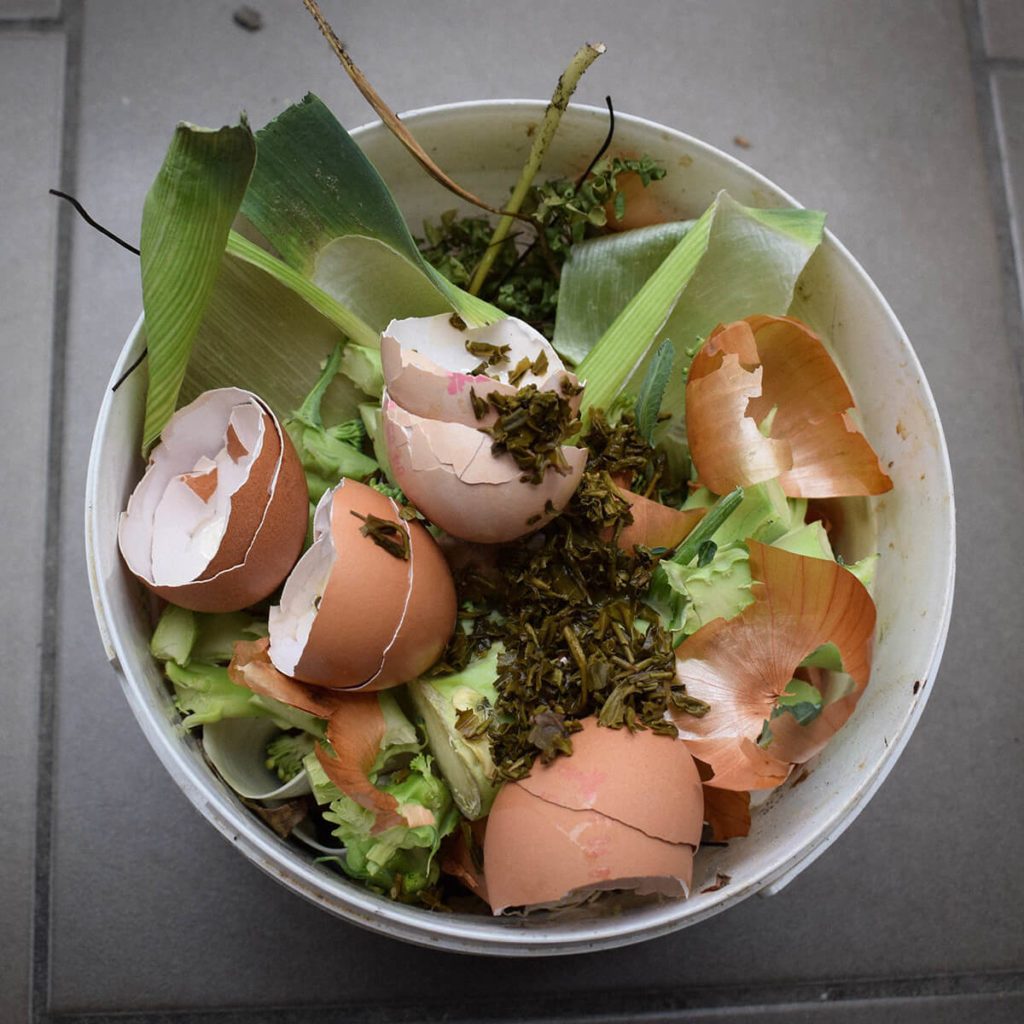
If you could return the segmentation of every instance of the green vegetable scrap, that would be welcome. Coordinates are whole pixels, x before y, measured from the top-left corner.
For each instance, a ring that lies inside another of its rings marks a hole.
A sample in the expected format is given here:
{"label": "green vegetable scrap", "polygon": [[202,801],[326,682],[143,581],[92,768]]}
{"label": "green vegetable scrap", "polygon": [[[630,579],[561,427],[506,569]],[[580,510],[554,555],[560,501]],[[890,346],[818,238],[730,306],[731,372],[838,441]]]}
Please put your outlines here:
{"label": "green vegetable scrap", "polygon": [[277,775],[282,782],[289,782],[304,769],[304,759],[313,752],[316,741],[315,737],[308,733],[299,731],[280,732],[266,745],[266,767]]}
{"label": "green vegetable scrap", "polygon": [[315,505],[326,491],[336,486],[343,476],[363,481],[379,470],[378,462],[361,450],[366,433],[361,419],[349,419],[329,428],[323,424],[321,408],[326,391],[338,373],[345,348],[339,344],[334,349],[316,383],[302,404],[283,424],[296,449],[304,469],[311,503]]}
{"label": "green vegetable scrap", "polygon": [[[618,177],[625,172],[637,173],[644,186],[664,176],[665,171],[646,155],[638,159],[614,157],[601,159],[582,183],[561,179],[531,187],[520,211],[533,217],[533,226],[517,220],[516,227],[494,251],[494,261],[481,295],[509,315],[525,320],[550,339],[554,333],[561,268],[572,246],[603,231],[607,225],[606,205],[612,203],[618,217],[626,201],[618,186]],[[485,216],[458,217],[455,211],[446,211],[437,222],[424,222],[424,237],[417,240],[424,258],[451,282],[464,288],[470,284],[475,270],[492,245],[493,225]]]}
{"label": "green vegetable scrap", "polygon": [[365,881],[370,888],[387,894],[395,900],[430,900],[429,889],[437,883],[440,872],[436,856],[442,839],[456,828],[458,812],[444,783],[433,773],[431,756],[417,753],[406,767],[387,778],[378,776],[377,787],[393,796],[401,807],[424,823],[410,826],[396,826],[373,833],[374,815],[344,794],[333,800],[324,814],[325,819],[335,825],[333,834],[345,846],[345,855],[337,861],[349,875]]}
{"label": "green vegetable scrap", "polygon": [[496,683],[498,658],[503,648],[497,642],[482,656],[470,661],[462,671],[448,675],[417,679],[407,684],[407,692],[418,721],[424,729],[429,747],[461,813],[471,821],[486,816],[497,793],[492,752],[487,733],[497,698]]}

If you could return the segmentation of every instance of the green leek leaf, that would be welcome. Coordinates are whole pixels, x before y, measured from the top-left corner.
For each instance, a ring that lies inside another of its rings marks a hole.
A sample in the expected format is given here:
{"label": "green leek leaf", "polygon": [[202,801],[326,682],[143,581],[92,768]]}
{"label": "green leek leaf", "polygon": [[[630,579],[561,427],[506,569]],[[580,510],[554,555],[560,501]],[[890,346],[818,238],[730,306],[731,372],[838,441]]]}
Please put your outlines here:
{"label": "green leek leaf", "polygon": [[609,325],[624,308],[692,226],[692,221],[663,223],[597,237],[572,246],[561,270],[558,304],[552,343],[559,354],[577,364],[584,358]]}
{"label": "green leek leaf", "polygon": [[327,279],[340,280],[330,268],[329,250],[341,239],[356,236],[373,239],[389,248],[430,284],[463,319],[472,324],[488,323],[504,315],[493,306],[459,289],[432,268],[422,257],[391,194],[373,166],[326,106],[312,94],[290,107],[257,133],[258,160],[241,212],[260,231],[287,264],[331,294]]}
{"label": "green leek leaf", "polygon": [[228,253],[257,267],[300,296],[338,327],[344,334],[357,343],[374,347],[379,346],[379,329],[375,329],[348,308],[291,267],[237,232],[232,231],[228,237],[227,248]]}
{"label": "green leek leaf", "polygon": [[[226,253],[193,345],[179,401],[188,402],[206,389],[229,386],[245,387],[260,396],[282,421],[301,405],[331,352],[344,337],[334,317],[330,317],[262,265]],[[323,399],[322,413],[326,422],[335,423],[358,416],[358,406],[366,397],[353,383],[339,373],[330,384]]]}
{"label": "green leek leaf", "polygon": [[[663,409],[673,412],[673,419],[659,430],[659,439],[678,473],[685,444],[685,372],[702,339],[717,325],[757,313],[782,314],[789,308],[798,276],[823,236],[824,214],[806,210],[761,210],[740,205],[723,191],[669,252],[648,279],[621,308],[616,308],[623,298],[608,287],[604,277],[620,274],[621,261],[612,250],[589,267],[589,281],[573,273],[563,279],[560,294],[558,332],[588,350],[575,372],[587,382],[583,408],[608,407],[622,392],[638,386],[653,351],[661,340],[672,337],[678,355],[663,401]],[[602,314],[580,318],[583,289],[589,298],[607,304]],[[650,244],[656,251],[665,244],[665,236],[652,235]],[[610,244],[633,245],[611,238]],[[603,321],[599,338],[593,331]]]}
{"label": "green leek leaf", "polygon": [[144,202],[140,235],[141,284],[147,336],[149,381],[142,441],[143,455],[147,453],[175,409],[192,346],[219,271],[230,227],[239,207],[256,159],[256,145],[244,117],[239,125],[210,130],[182,122],[177,128],[159,172]]}

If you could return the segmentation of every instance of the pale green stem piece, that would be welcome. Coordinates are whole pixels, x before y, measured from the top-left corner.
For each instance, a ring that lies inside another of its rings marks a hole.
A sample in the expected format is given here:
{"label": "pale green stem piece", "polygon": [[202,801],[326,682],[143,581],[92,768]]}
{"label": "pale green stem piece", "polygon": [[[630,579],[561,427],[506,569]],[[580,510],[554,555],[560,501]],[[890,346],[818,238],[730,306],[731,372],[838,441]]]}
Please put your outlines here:
{"label": "pale green stem piece", "polygon": [[518,212],[540,168],[549,145],[555,134],[561,117],[582,75],[598,56],[605,52],[606,48],[603,43],[585,45],[579,49],[560,78],[530,152],[510,199],[504,208],[509,212],[500,218],[490,241],[468,287],[469,293],[477,296],[492,266],[501,245],[507,237],[514,220],[513,214]]}

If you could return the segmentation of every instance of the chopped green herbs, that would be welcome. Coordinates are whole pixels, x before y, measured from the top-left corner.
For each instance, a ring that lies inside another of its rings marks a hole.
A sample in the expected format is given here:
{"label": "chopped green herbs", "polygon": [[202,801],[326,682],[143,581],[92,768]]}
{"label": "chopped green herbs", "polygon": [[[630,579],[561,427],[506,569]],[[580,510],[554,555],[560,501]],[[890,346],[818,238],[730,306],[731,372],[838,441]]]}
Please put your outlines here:
{"label": "chopped green herbs", "polygon": [[[527,544],[506,545],[499,552],[500,585],[483,574],[465,570],[455,577],[462,602],[498,614],[476,614],[469,632],[458,631],[442,661],[456,669],[489,643],[503,645],[497,660],[496,699],[488,710],[488,728],[498,778],[511,779],[525,776],[538,756],[545,761],[572,750],[572,737],[582,718],[595,714],[604,726],[676,733],[665,712],[671,708],[702,715],[708,707],[689,697],[678,683],[671,635],[642,602],[657,564],[655,554],[639,545],[630,554],[618,547],[615,537],[632,519],[629,506],[610,475],[624,466],[639,474],[653,454],[628,417],[612,428],[600,414],[587,438],[595,468],[587,470],[569,506]],[[461,726],[474,731],[481,727],[479,710]]]}
{"label": "chopped green herbs", "polygon": [[352,509],[351,514],[363,521],[363,526],[359,528],[361,534],[370,538],[379,546],[395,557],[405,560],[409,560],[409,541],[408,532],[400,524],[377,516],[371,513],[363,515]]}
{"label": "chopped green herbs", "polygon": [[[492,452],[496,455],[508,452],[524,472],[522,480],[540,483],[549,465],[561,473],[569,469],[560,448],[580,425],[569,401],[570,394],[578,392],[579,388],[567,383],[562,393],[550,390],[540,390],[534,384],[527,385],[511,395],[492,391],[487,397],[486,403],[499,414],[493,425],[481,428],[492,437]],[[471,393],[475,412],[479,408],[476,393]]]}
{"label": "chopped green herbs", "polygon": [[482,365],[487,367],[499,365],[508,361],[509,345],[496,345],[485,342],[466,339],[465,346],[468,353],[483,359]]}
{"label": "chopped green herbs", "polygon": [[[521,211],[533,217],[533,230],[522,222],[498,247],[481,296],[508,314],[527,321],[549,339],[553,334],[560,269],[572,245],[607,229],[609,205],[618,219],[624,214],[627,200],[619,188],[618,177],[626,172],[636,174],[644,186],[663,177],[666,171],[645,155],[638,159],[607,156],[596,163],[588,177],[581,183],[559,180],[532,187]],[[424,223],[424,238],[417,240],[422,254],[445,278],[462,287],[468,286],[476,268],[491,245],[493,225],[486,216],[458,217],[455,211],[447,211],[437,223]]]}

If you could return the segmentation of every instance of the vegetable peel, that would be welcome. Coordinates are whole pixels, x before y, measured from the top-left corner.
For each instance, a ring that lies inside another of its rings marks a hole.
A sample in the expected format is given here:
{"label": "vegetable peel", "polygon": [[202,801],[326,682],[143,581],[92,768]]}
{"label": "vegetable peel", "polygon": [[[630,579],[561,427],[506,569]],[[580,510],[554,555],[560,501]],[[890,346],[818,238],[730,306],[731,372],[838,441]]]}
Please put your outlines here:
{"label": "vegetable peel", "polygon": [[841,374],[816,333],[793,317],[757,315],[718,326],[708,337],[691,363],[686,390],[686,423],[692,459],[701,482],[717,494],[777,477],[785,493],[791,497],[820,498],[884,493],[893,483],[881,467],[877,456],[849,414],[855,403]]}
{"label": "vegetable peel", "polygon": [[[714,619],[685,640],[677,650],[677,677],[690,696],[706,701],[711,709],[702,717],[675,715],[674,720],[692,755],[711,766],[715,787],[740,790],[770,788],[783,782],[793,766],[814,756],[851,715],[868,681],[876,612],[869,593],[850,571],[834,562],[798,555],[750,540],[751,593],[755,599],[732,619]],[[757,743],[765,721],[769,719],[803,658],[829,641],[837,647],[854,688],[848,693],[825,703],[820,715],[803,727],[789,714],[772,719],[772,741],[764,748]]]}

